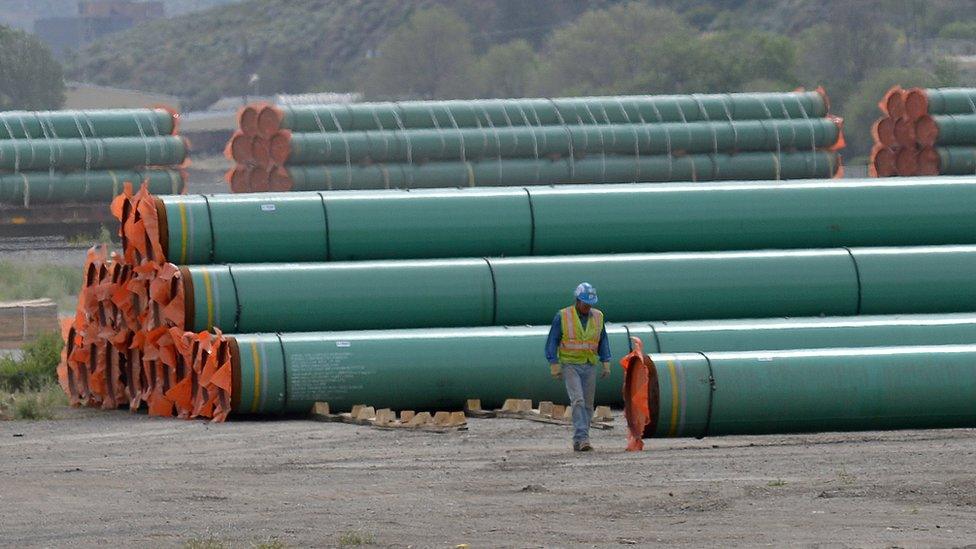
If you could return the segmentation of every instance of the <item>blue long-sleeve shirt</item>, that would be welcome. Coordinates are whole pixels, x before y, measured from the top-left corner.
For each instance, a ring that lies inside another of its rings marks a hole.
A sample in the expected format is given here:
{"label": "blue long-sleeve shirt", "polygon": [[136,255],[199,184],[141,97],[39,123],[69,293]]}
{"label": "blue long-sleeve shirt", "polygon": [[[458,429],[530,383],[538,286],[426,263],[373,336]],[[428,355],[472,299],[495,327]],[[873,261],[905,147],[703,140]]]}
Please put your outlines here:
{"label": "blue long-sleeve shirt", "polygon": [[[550,364],[558,362],[557,351],[562,337],[561,320],[560,315],[558,312],[554,317],[546,344],[545,351],[546,358]],[[607,336],[605,325],[601,332],[598,350],[598,354],[600,362],[609,362],[611,359],[611,353]],[[580,320],[583,327],[587,325],[589,315],[586,317],[581,317]]]}

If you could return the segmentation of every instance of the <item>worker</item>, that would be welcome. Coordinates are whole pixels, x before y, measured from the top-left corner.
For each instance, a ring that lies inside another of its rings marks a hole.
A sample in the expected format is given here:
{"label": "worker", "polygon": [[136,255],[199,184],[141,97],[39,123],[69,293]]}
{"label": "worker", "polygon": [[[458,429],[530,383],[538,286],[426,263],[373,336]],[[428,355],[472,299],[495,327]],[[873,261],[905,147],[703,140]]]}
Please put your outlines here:
{"label": "worker", "polygon": [[609,376],[611,355],[602,312],[593,307],[598,301],[596,292],[591,284],[584,282],[577,286],[574,293],[576,303],[559,311],[554,318],[547,341],[545,352],[553,379],[564,379],[571,406],[573,429],[573,451],[589,451],[593,449],[588,437],[593,414],[597,365],[601,366],[601,379]]}

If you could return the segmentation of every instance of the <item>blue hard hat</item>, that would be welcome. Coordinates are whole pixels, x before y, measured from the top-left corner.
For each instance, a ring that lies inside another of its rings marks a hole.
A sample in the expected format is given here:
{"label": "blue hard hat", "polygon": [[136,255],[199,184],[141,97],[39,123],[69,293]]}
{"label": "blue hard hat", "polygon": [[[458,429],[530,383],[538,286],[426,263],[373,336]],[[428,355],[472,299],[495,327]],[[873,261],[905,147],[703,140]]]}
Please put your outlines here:
{"label": "blue hard hat", "polygon": [[576,287],[574,294],[576,299],[586,304],[591,305],[597,304],[598,300],[597,294],[592,285],[586,282],[583,282]]}

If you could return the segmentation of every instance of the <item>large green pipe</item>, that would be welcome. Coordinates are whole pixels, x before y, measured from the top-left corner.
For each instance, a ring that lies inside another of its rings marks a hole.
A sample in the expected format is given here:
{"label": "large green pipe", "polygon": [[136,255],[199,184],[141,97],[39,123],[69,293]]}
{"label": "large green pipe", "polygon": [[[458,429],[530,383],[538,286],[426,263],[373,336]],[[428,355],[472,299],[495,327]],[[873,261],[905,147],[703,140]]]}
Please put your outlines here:
{"label": "large green pipe", "polygon": [[976,88],[943,88],[939,89],[910,89],[905,96],[905,105],[907,113],[913,120],[926,114],[933,115],[966,114],[976,113]]}
{"label": "large green pipe", "polygon": [[169,166],[181,164],[185,160],[187,152],[183,139],[178,136],[162,136],[158,137],[120,137],[68,139],[0,140],[0,169],[18,171],[41,170],[98,169],[131,168],[135,166]]}
{"label": "large green pipe", "polygon": [[683,123],[482,128],[454,128],[349,132],[283,134],[272,139],[273,156],[281,164],[305,164],[358,163],[368,159],[374,162],[422,162],[430,160],[472,160],[496,158],[538,158],[551,155],[582,156],[589,153],[643,155],[655,155],[749,151],[810,150],[829,147],[839,140],[840,130],[838,123],[825,117],[812,119],[758,120]]}
{"label": "large green pipe", "polygon": [[463,101],[417,101],[394,103],[283,106],[265,109],[260,113],[258,122],[262,132],[269,136],[280,128],[300,132],[322,132],[422,128],[534,126],[568,124],[618,124],[760,119],[815,118],[826,116],[828,108],[826,97],[821,92],[793,92],[789,93],[751,93],[710,95],[625,96],[543,99],[502,99]]}
{"label": "large green pipe", "polygon": [[971,175],[976,174],[976,146],[965,147],[963,146],[952,146],[948,147],[941,147],[935,148],[939,155],[940,161],[939,173],[943,175]]}
{"label": "large green pipe", "polygon": [[270,193],[159,197],[158,205],[167,233],[157,235],[169,261],[181,264],[311,261],[654,252],[808,248],[849,246],[972,244],[976,230],[976,181],[972,178],[942,178],[871,179],[822,181],[620,185],[480,189],[396,190],[349,192]]}
{"label": "large green pipe", "polygon": [[424,164],[395,164],[292,166],[287,169],[288,183],[283,188],[294,191],[461,187],[688,181],[812,179],[827,179],[835,176],[840,166],[840,157],[834,152],[814,151],[784,153],[768,152],[754,152],[735,154],[704,154],[677,156],[625,156],[589,155],[583,158],[490,160],[475,162],[432,162]]}
{"label": "large green pipe", "polygon": [[[507,397],[566,402],[563,384],[552,381],[542,355],[549,327],[515,327],[285,334],[242,334],[230,336],[234,371],[234,411],[240,413],[306,412],[314,401],[326,401],[339,411],[360,403],[397,409],[459,409],[467,398],[480,398],[484,407],[499,407]],[[786,349],[815,345],[862,347],[887,345],[964,344],[976,342],[976,315],[948,315],[932,317],[884,317],[801,319],[661,323],[607,326],[612,352],[619,357],[629,350],[629,336],[641,336],[647,353],[669,353],[726,350]],[[622,372],[613,367],[611,379],[597,383],[597,404],[620,404]],[[662,392],[670,393],[670,379],[662,373]],[[696,377],[686,376],[681,386],[698,381]],[[669,335],[657,341],[651,331]],[[785,391],[804,384],[780,387]],[[659,373],[668,363],[658,362]],[[689,388],[681,396],[694,393]],[[688,374],[678,366],[677,373]]]}
{"label": "large green pipe", "polygon": [[655,406],[652,390],[650,410],[655,422],[645,430],[645,436],[702,436],[867,430],[976,427],[976,345],[773,351],[728,352],[652,355],[659,402]]}
{"label": "large green pipe", "polygon": [[927,247],[563,256],[537,258],[376,261],[341,263],[272,264],[191,266],[183,268],[187,330],[199,331],[218,327],[226,332],[301,331],[541,324],[550,322],[553,314],[571,300],[569,290],[585,279],[600,289],[601,305],[609,320],[620,321],[872,314],[904,312],[933,313],[976,311],[976,246]]}
{"label": "large green pipe", "polygon": [[176,124],[174,114],[164,108],[148,109],[73,110],[57,111],[13,111],[0,113],[0,139],[57,139],[130,136],[135,137],[163,136],[175,133]]}
{"label": "large green pipe", "polygon": [[934,145],[943,146],[976,145],[976,114],[966,115],[943,115],[933,116],[917,122],[916,136],[919,142],[928,146]]}
{"label": "large green pipe", "polygon": [[125,182],[131,182],[136,189],[144,182],[148,182],[148,190],[152,193],[167,195],[182,193],[185,186],[183,176],[179,170],[152,169],[146,170],[59,172],[23,172],[12,174],[0,174],[0,203],[19,204],[58,202],[107,202],[122,192]]}

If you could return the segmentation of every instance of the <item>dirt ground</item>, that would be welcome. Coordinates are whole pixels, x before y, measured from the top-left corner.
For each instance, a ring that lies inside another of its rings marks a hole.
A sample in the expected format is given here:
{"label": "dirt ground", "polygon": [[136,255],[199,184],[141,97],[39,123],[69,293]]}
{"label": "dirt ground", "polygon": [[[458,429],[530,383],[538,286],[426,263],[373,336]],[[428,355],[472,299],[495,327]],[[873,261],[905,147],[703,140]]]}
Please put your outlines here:
{"label": "dirt ground", "polygon": [[592,433],[596,452],[583,454],[569,452],[569,427],[506,419],[473,419],[467,432],[444,434],[382,431],[366,427],[301,420],[234,421],[223,424],[154,419],[125,412],[72,410],[60,421],[0,422],[0,546],[72,546],[177,547],[192,541],[216,540],[229,547],[251,547],[272,539],[290,546],[333,546],[373,540],[375,546],[416,547],[525,547],[662,545],[683,547],[808,545],[821,547],[960,546],[976,543],[976,430],[913,431],[648,441],[644,453],[625,453],[623,428]]}

